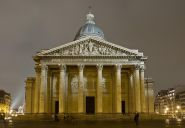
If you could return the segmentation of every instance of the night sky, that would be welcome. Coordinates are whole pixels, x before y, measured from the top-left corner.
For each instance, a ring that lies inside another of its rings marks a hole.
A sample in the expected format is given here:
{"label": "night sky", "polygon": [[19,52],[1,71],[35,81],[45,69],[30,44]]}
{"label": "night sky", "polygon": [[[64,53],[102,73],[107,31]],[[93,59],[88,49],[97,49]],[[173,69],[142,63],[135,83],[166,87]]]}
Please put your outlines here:
{"label": "night sky", "polygon": [[113,43],[118,44],[131,49],[137,49],[148,57],[145,76],[152,77],[155,82],[155,91],[162,89],[166,89],[178,85],[185,85],[185,37],[185,0],[0,0],[0,88],[5,90],[11,93],[13,106],[21,105],[24,98],[25,79],[29,76],[34,76],[34,62],[32,58],[36,53],[42,49],[48,49],[70,42],[74,39],[75,35],[78,30],[85,22],[85,16],[88,12],[88,7],[92,6],[92,12],[95,16],[96,24],[103,30],[106,40]]}

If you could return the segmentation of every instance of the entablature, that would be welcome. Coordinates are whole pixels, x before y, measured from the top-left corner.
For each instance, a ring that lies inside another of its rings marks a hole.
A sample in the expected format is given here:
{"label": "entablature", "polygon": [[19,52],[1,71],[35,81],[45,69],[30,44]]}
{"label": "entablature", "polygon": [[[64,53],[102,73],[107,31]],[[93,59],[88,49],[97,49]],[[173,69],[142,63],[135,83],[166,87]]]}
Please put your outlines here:
{"label": "entablature", "polygon": [[99,64],[106,65],[115,65],[119,64],[124,65],[140,65],[145,63],[141,61],[130,61],[122,59],[112,60],[104,59],[106,60],[96,59],[52,59],[50,60],[42,60],[41,63],[43,65],[61,65],[59,64],[74,65],[82,64],[87,65],[95,65]]}

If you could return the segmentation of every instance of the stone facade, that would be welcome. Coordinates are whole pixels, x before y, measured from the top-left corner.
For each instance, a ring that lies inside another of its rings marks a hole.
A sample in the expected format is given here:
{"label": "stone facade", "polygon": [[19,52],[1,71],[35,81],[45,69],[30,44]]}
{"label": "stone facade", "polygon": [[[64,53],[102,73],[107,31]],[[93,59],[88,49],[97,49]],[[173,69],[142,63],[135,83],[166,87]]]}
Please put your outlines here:
{"label": "stone facade", "polygon": [[157,95],[156,94],[155,103],[155,112],[159,114],[169,114],[173,115],[184,114],[185,112],[185,86],[183,85],[178,85],[173,88],[170,88],[166,90],[163,90],[159,91]]}
{"label": "stone facade", "polygon": [[[26,96],[30,95],[31,98],[26,98],[26,113],[78,113],[84,114],[87,113],[93,114],[104,113],[125,113],[146,112],[146,100],[144,80],[144,67],[146,58],[142,53],[137,50],[128,49],[126,48],[107,41],[102,37],[98,36],[99,31],[95,32],[97,28],[93,28],[93,31],[88,33],[85,37],[83,32],[83,37],[76,36],[76,40],[48,50],[43,50],[34,56],[36,77],[31,79],[27,79],[26,86]],[[93,22],[87,22],[86,24],[95,23]],[[33,109],[30,109],[31,105]]]}
{"label": "stone facade", "polygon": [[10,109],[11,101],[11,97],[10,93],[5,92],[4,90],[0,90],[0,113],[2,114],[3,113],[7,113],[5,114],[9,113]]}

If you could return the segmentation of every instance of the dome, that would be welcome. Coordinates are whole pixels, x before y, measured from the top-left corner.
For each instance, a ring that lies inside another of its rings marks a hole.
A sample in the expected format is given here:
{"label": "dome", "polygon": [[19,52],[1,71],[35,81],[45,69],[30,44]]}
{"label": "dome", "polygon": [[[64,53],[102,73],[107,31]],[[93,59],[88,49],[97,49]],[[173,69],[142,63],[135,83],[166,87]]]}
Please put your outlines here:
{"label": "dome", "polygon": [[95,24],[94,19],[94,15],[90,13],[86,15],[86,22],[79,30],[76,35],[74,40],[75,40],[86,37],[87,36],[96,36],[104,39],[104,34],[102,30]]}

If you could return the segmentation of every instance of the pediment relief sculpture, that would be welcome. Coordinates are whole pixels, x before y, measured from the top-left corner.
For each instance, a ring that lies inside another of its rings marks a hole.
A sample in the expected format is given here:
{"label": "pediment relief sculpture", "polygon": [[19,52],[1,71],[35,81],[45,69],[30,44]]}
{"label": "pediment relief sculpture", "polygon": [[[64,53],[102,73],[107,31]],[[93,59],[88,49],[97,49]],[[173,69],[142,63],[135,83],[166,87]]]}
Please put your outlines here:
{"label": "pediment relief sculpture", "polygon": [[142,53],[140,53],[136,50],[132,50],[116,45],[109,42],[101,41],[103,42],[93,39],[88,39],[84,40],[75,42],[68,43],[60,46],[59,47],[48,50],[46,50],[37,54],[39,56],[134,56],[141,55],[142,57]]}
{"label": "pediment relief sculpture", "polygon": [[114,48],[100,44],[99,44],[92,42],[84,42],[82,43],[76,44],[69,47],[57,50],[47,54],[45,55],[55,55],[62,56],[60,55],[67,56],[72,55],[74,56],[79,55],[83,56],[87,56],[92,55],[90,56],[112,55],[119,55],[126,56],[126,53],[122,52],[124,51],[118,50],[115,48]]}

